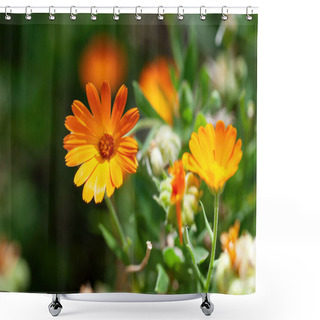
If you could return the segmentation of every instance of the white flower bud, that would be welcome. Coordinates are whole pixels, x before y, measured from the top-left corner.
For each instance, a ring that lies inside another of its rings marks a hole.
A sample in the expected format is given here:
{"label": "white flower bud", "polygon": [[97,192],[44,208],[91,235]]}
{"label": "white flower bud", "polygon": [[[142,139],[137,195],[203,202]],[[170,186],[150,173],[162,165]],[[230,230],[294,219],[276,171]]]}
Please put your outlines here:
{"label": "white flower bud", "polygon": [[153,147],[150,153],[150,160],[152,168],[153,171],[155,175],[159,175],[162,173],[164,166],[163,159],[159,148],[157,147]]}
{"label": "white flower bud", "polygon": [[179,137],[172,129],[172,128],[166,125],[162,125],[159,129],[153,141],[152,142],[151,147],[149,152],[150,156],[150,160],[152,167],[153,173],[156,175],[160,175],[167,166],[177,160],[181,149],[181,142]]}

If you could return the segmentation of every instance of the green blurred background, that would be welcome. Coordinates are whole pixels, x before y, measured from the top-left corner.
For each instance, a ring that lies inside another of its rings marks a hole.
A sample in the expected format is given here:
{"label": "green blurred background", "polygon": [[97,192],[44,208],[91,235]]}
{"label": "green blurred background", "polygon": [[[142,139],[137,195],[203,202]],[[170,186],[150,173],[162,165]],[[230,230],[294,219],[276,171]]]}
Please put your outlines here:
{"label": "green blurred background", "polygon": [[[117,291],[117,278],[121,265],[106,244],[98,227],[101,222],[112,231],[113,227],[105,204],[87,204],[82,201],[82,188],[74,187],[73,178],[77,168],[67,168],[64,160],[63,137],[69,133],[64,126],[65,117],[72,114],[71,105],[73,100],[78,99],[88,106],[84,89],[79,78],[79,62],[83,51],[96,35],[107,35],[122,45],[127,55],[127,74],[124,82],[128,88],[127,108],[138,107],[132,85],[133,81],[137,81],[145,64],[159,56],[166,56],[176,63],[181,75],[176,86],[179,94],[181,121],[177,132],[181,135],[182,147],[181,154],[188,149],[188,141],[195,125],[195,118],[188,114],[188,108],[216,118],[231,122],[238,129],[238,136],[243,141],[243,156],[237,174],[227,182],[221,201],[219,232],[226,231],[238,218],[241,222],[241,229],[255,236],[256,196],[256,51],[257,16],[249,23],[243,15],[229,17],[228,22],[222,22],[219,15],[209,15],[205,21],[200,21],[199,15],[187,15],[182,22],[177,21],[176,16],[165,16],[164,22],[159,22],[155,16],[145,16],[138,22],[131,16],[122,15],[117,23],[109,16],[99,16],[97,21],[90,21],[88,15],[79,15],[76,21],[70,21],[69,15],[57,15],[56,21],[49,21],[47,15],[33,15],[32,21],[25,21],[24,17],[14,15],[11,21],[2,21],[0,27],[0,236],[17,244],[20,267],[16,264],[12,264],[12,278],[1,281],[6,276],[0,274],[0,290],[40,292],[78,292],[81,285],[89,282],[96,291]],[[147,239],[154,244],[147,267],[140,273],[129,277],[131,291],[149,293],[154,293],[159,263],[164,266],[170,279],[177,279],[179,287],[169,285],[168,292],[197,292],[189,256],[182,247],[185,258],[183,264],[172,268],[164,264],[161,242],[165,228],[165,213],[153,198],[158,191],[152,179],[141,161],[137,174],[131,176],[112,198],[126,234],[133,241],[129,251],[130,263],[140,263],[145,253]],[[209,221],[213,219],[213,199],[202,182],[203,198]],[[198,229],[194,235],[206,247],[201,232],[205,226],[199,213],[195,218]],[[186,99],[184,88],[186,82],[192,93],[192,99]],[[222,251],[218,242],[217,255]],[[206,261],[200,268],[207,270]]]}

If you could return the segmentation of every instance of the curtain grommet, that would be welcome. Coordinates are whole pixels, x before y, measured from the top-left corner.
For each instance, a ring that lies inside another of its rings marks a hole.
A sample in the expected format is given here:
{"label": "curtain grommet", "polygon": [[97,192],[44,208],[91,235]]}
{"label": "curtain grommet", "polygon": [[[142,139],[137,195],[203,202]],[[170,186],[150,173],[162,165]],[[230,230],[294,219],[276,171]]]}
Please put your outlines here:
{"label": "curtain grommet", "polygon": [[[95,6],[92,6],[90,10],[90,20],[92,21],[96,21],[97,19],[97,10]],[[95,13],[94,11],[95,9]]]}
{"label": "curtain grommet", "polygon": [[12,17],[11,16],[10,14],[12,11],[10,7],[11,6],[6,6],[5,9],[5,20],[10,21]]}
{"label": "curtain grommet", "polygon": [[206,19],[207,10],[205,6],[201,6],[200,9],[200,20],[205,21],[203,20],[207,20]]}
{"label": "curtain grommet", "polygon": [[32,15],[32,10],[30,6],[26,6],[25,11],[25,19],[29,21],[30,20],[32,19],[31,13]]}
{"label": "curtain grommet", "polygon": [[[135,20],[140,21],[142,18],[141,13],[142,15],[142,10],[141,6],[136,6],[135,9]],[[138,14],[138,10],[140,11]]]}
{"label": "curtain grommet", "polygon": [[228,19],[228,7],[226,6],[222,6],[221,13],[221,18],[224,22],[225,21]]}
{"label": "curtain grommet", "polygon": [[77,16],[77,10],[75,6],[71,6],[70,9],[70,19],[73,21],[77,19],[76,14]]}
{"label": "curtain grommet", "polygon": [[[164,19],[164,10],[163,6],[159,6],[158,9],[158,14],[157,18],[159,21],[163,21]],[[162,9],[162,13],[160,13],[160,9]]]}
{"label": "curtain grommet", "polygon": [[[118,6],[114,6],[116,7],[113,7],[113,19],[114,21],[118,21],[119,19],[120,11]],[[116,11],[117,9],[117,13]]]}
{"label": "curtain grommet", "polygon": [[[251,6],[248,6],[246,9],[246,20],[248,21],[252,21],[253,18],[252,13],[253,15],[253,10]],[[251,13],[249,13],[249,11],[251,8]]]}
{"label": "curtain grommet", "polygon": [[48,17],[50,21],[56,20],[55,19],[55,14],[54,16],[55,12],[54,6],[50,6],[49,9],[49,17]]}
{"label": "curtain grommet", "polygon": [[177,18],[180,22],[181,21],[184,19],[184,10],[183,6],[179,6],[177,10]]}

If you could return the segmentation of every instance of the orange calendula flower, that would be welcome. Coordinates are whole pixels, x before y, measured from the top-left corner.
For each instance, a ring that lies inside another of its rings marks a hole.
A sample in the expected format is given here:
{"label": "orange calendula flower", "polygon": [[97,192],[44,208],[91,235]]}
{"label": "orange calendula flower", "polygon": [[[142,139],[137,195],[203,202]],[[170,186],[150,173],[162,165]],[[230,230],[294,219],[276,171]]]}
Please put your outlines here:
{"label": "orange calendula flower", "polygon": [[80,68],[79,70],[81,81],[84,87],[88,82],[92,82],[99,90],[102,86],[103,81],[108,81],[112,89],[113,90],[121,85],[125,79],[127,72],[127,57],[125,51],[119,43],[113,39],[104,35],[100,35],[93,38],[86,47],[83,53],[79,64]]}
{"label": "orange calendula flower", "polygon": [[242,149],[241,151],[242,142],[239,138],[236,142],[237,132],[235,128],[230,124],[226,129],[223,121],[218,121],[215,128],[214,128],[212,124],[207,124],[206,127],[201,126],[198,131],[198,133],[193,132],[189,144],[191,154],[185,152],[183,156],[183,161],[187,169],[199,175],[207,184],[213,193],[218,194],[223,190],[224,185],[228,179],[234,175],[238,169],[239,163],[242,157]]}
{"label": "orange calendula flower", "polygon": [[140,87],[147,100],[148,100],[157,113],[162,117],[164,121],[170,125],[173,125],[173,115],[177,112],[178,104],[178,95],[176,90],[172,82],[170,74],[170,62],[165,57],[161,57],[146,65],[142,71],[139,82]]}
{"label": "orange calendula flower", "polygon": [[173,177],[171,184],[172,188],[171,201],[172,204],[175,204],[176,208],[177,220],[178,224],[179,232],[180,243],[182,244],[182,223],[181,208],[181,204],[185,191],[185,178],[186,174],[181,160],[179,160],[174,162],[173,166],[169,168],[169,172]]}
{"label": "orange calendula flower", "polygon": [[137,108],[132,108],[123,115],[124,110],[127,98],[127,89],[124,85],[119,89],[114,102],[112,113],[111,112],[111,90],[108,82],[103,82],[101,93],[101,101],[95,86],[91,83],[87,83],[86,90],[88,100],[92,114],[83,103],[77,100],[73,101],[72,110],[75,116],[67,116],[65,122],[65,127],[72,132],[64,138],[64,147],[68,152],[65,158],[66,164],[69,167],[81,165],[74,178],[74,182],[76,186],[80,186],[84,184],[83,191],[83,200],[88,203],[94,198],[96,203],[102,202],[105,192],[109,198],[113,193],[115,188],[119,188],[123,182],[123,177],[125,173],[135,173],[138,165],[136,154],[138,150],[138,146],[136,141],[133,137],[125,136],[135,125],[139,118],[139,112]]}
{"label": "orange calendula flower", "polygon": [[238,239],[240,227],[240,223],[237,219],[235,223],[235,224],[229,228],[228,232],[224,232],[221,234],[220,239],[222,246],[223,251],[227,252],[229,255],[232,265],[234,265],[236,260],[236,242]]}

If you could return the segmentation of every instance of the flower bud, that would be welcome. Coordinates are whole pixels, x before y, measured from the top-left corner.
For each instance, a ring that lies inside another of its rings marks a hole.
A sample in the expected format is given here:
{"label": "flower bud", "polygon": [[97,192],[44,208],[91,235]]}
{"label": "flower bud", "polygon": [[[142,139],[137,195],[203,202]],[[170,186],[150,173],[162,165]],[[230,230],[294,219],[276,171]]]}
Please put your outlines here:
{"label": "flower bud", "polygon": [[150,153],[150,160],[152,168],[153,171],[155,175],[160,175],[162,172],[164,167],[163,160],[160,150],[158,147],[153,147]]}
{"label": "flower bud", "polygon": [[179,136],[174,132],[170,126],[164,125],[159,128],[159,129],[154,139],[151,143],[151,148],[150,146],[149,152],[150,160],[152,168],[154,174],[159,176],[167,166],[169,166],[170,162],[172,163],[178,159],[179,153],[181,149],[181,142]]}
{"label": "flower bud", "polygon": [[154,198],[158,203],[165,211],[168,215],[168,211],[171,206],[171,197],[172,189],[171,182],[172,178],[167,178],[161,182],[159,186],[159,196],[154,196]]}

